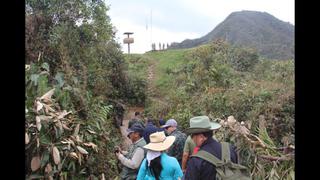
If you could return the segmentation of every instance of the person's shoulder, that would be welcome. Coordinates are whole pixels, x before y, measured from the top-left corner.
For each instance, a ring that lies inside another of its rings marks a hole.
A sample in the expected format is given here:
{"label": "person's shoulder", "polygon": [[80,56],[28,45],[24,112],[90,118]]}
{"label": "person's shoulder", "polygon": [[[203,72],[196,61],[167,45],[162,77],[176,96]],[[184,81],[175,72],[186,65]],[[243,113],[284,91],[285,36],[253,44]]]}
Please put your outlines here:
{"label": "person's shoulder", "polygon": [[186,139],[187,139],[187,135],[181,131],[179,130],[177,130],[177,133],[182,137]]}
{"label": "person's shoulder", "polygon": [[163,157],[165,164],[170,166],[171,165],[179,164],[178,160],[176,158],[165,153],[163,153],[162,157]]}
{"label": "person's shoulder", "polygon": [[162,153],[162,155],[161,156],[165,158],[163,159],[172,160],[176,160],[176,158],[167,154],[168,153]]}

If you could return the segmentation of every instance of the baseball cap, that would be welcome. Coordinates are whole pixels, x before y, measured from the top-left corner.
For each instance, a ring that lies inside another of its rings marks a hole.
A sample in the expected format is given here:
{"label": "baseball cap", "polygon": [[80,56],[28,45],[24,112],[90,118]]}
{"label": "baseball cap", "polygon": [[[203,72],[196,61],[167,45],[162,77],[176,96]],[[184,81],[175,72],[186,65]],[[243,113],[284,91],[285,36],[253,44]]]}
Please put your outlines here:
{"label": "baseball cap", "polygon": [[141,124],[137,123],[136,123],[134,124],[130,127],[130,128],[125,131],[127,131],[127,135],[128,137],[130,133],[135,132],[140,132],[142,134],[144,130],[144,128]]}
{"label": "baseball cap", "polygon": [[171,127],[172,126],[173,127],[177,127],[177,122],[173,119],[168,119],[170,120],[166,121],[165,125],[161,126],[162,128]]}

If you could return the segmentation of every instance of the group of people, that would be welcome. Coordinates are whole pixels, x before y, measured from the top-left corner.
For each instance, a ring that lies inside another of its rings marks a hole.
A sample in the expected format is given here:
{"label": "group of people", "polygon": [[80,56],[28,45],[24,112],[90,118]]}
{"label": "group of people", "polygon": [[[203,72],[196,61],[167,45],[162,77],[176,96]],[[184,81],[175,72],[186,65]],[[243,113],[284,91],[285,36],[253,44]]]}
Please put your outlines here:
{"label": "group of people", "polygon": [[[222,148],[223,144],[213,138],[213,131],[222,127],[219,123],[210,121],[209,116],[197,116],[190,119],[190,127],[183,133],[178,128],[178,123],[173,118],[166,121],[162,120],[158,121],[158,126],[149,118],[146,124],[139,118],[139,113],[135,113],[135,117],[129,123],[127,131],[127,136],[132,142],[127,151],[122,150],[120,147],[116,147],[116,156],[123,166],[120,176],[122,180],[149,180],[153,179],[160,180],[164,179],[169,180],[184,179],[188,180],[205,179],[215,179],[217,171],[214,164],[210,163],[206,157],[208,157],[208,153],[221,160],[224,155]],[[237,163],[237,155],[234,147],[230,145],[229,151],[232,162]]]}

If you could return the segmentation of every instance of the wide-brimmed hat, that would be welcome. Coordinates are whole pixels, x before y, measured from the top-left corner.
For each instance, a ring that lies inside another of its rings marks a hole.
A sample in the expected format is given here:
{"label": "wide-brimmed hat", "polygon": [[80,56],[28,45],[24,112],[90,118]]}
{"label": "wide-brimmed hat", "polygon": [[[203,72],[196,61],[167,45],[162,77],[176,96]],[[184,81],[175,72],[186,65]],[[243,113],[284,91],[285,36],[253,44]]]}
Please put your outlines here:
{"label": "wide-brimmed hat", "polygon": [[211,122],[208,116],[197,116],[190,119],[190,128],[186,129],[185,133],[186,132],[188,134],[192,134],[206,132],[218,129],[222,126],[220,124],[215,122]]}
{"label": "wide-brimmed hat", "polygon": [[175,140],[175,137],[173,136],[168,136],[166,137],[163,131],[159,132],[158,132],[150,134],[150,143],[144,146],[145,149],[147,149],[155,151],[163,151],[167,149],[172,145]]}
{"label": "wide-brimmed hat", "polygon": [[161,128],[172,127],[177,127],[177,122],[173,119],[168,119],[170,120],[166,121],[165,125],[161,126]]}

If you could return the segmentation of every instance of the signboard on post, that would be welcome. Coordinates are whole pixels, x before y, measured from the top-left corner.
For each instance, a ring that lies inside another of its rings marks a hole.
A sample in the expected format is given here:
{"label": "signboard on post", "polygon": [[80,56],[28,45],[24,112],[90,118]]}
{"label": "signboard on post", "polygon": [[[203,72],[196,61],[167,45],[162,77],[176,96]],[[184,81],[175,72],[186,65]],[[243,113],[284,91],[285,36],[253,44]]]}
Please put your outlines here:
{"label": "signboard on post", "polygon": [[124,38],[123,41],[124,44],[127,44],[134,43],[134,39],[132,38]]}
{"label": "signboard on post", "polygon": [[127,38],[124,38],[123,41],[124,44],[128,44],[128,54],[130,54],[130,44],[133,43],[134,43],[134,39],[129,37],[129,35],[133,34],[133,32],[125,32],[124,34],[128,35],[127,36]]}

